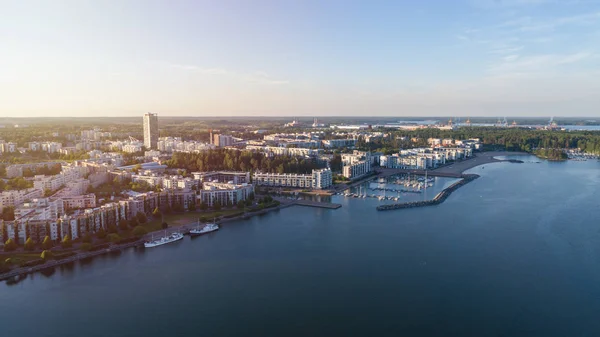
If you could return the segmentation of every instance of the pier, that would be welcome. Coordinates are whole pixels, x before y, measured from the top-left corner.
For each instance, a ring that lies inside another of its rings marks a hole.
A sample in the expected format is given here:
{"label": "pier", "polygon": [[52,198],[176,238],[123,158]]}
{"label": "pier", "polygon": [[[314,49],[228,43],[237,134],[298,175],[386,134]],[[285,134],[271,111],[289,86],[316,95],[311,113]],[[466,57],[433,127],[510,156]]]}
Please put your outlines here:
{"label": "pier", "polygon": [[463,175],[461,180],[453,184],[439,193],[431,200],[423,201],[419,201],[400,203],[377,206],[379,207],[375,208],[379,211],[395,210],[397,209],[412,208],[437,205],[441,203],[446,200],[449,195],[453,192],[459,188],[476,179],[479,178],[479,175],[473,174],[466,174],[468,175]]}

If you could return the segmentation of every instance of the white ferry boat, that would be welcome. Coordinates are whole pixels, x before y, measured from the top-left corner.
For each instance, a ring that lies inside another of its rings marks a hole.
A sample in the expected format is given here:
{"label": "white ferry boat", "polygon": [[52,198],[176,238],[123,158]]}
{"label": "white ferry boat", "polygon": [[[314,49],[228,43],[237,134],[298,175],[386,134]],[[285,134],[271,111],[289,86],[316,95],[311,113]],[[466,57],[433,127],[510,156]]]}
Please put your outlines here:
{"label": "white ferry boat", "polygon": [[213,223],[211,224],[207,224],[202,228],[191,229],[189,232],[190,236],[198,236],[215,231],[219,229],[219,227],[217,224]]}
{"label": "white ferry boat", "polygon": [[153,238],[151,241],[147,242],[144,243],[144,247],[149,248],[150,248],[170,243],[183,239],[184,236],[181,233],[175,232],[167,236],[165,230],[165,236],[155,240]]}

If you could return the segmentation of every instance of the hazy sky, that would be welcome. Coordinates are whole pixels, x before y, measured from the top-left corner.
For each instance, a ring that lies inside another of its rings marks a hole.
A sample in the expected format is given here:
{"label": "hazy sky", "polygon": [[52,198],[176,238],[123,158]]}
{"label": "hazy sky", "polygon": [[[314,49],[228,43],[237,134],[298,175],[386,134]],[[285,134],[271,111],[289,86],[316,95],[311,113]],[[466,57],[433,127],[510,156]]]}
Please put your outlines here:
{"label": "hazy sky", "polygon": [[0,116],[135,116],[151,110],[163,116],[288,115],[377,115],[406,116],[429,115],[474,116],[600,116],[600,2],[581,0],[430,0],[363,1],[337,0],[260,1],[256,0],[170,1],[83,0],[61,1],[0,0]]}

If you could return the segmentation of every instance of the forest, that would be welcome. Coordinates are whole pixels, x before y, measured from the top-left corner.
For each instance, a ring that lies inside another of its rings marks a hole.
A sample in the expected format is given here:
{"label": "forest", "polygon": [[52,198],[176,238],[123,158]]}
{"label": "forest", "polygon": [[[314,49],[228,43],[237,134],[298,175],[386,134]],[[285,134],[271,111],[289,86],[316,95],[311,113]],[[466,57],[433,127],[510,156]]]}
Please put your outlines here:
{"label": "forest", "polygon": [[326,163],[319,163],[314,160],[291,156],[284,156],[266,157],[263,153],[228,149],[216,149],[197,153],[185,153],[177,152],[173,154],[172,159],[167,161],[167,165],[172,168],[184,169],[188,172],[199,171],[203,172],[224,170],[233,171],[257,171],[273,173],[292,173],[305,174],[310,173],[314,169],[326,167]]}
{"label": "forest", "polygon": [[[394,153],[397,149],[418,146],[427,146],[427,138],[451,138],[457,140],[479,138],[485,150],[496,150],[521,151],[533,153],[538,149],[577,149],[589,153],[600,154],[600,133],[592,131],[556,131],[536,130],[520,128],[497,128],[466,127],[455,130],[443,130],[431,128],[411,131],[399,131],[395,130],[388,132],[392,136],[366,143],[362,140],[357,141],[357,147],[362,150],[379,151],[386,153]],[[418,139],[412,142],[413,137]]]}

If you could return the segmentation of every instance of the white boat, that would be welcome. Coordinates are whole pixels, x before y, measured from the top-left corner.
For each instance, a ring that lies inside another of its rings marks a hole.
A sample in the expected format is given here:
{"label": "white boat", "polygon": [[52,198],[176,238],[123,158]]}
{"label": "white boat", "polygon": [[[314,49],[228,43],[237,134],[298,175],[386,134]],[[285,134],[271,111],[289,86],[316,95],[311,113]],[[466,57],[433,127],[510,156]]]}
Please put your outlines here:
{"label": "white boat", "polygon": [[189,231],[190,236],[197,236],[201,235],[215,231],[219,229],[219,227],[216,223],[212,223],[210,224],[206,224],[203,228],[199,228],[193,229]]}
{"label": "white boat", "polygon": [[175,232],[167,236],[165,230],[165,236],[162,237],[156,240],[152,239],[151,241],[147,242],[144,243],[144,247],[149,248],[150,248],[170,243],[183,239],[183,235],[181,233]]}

